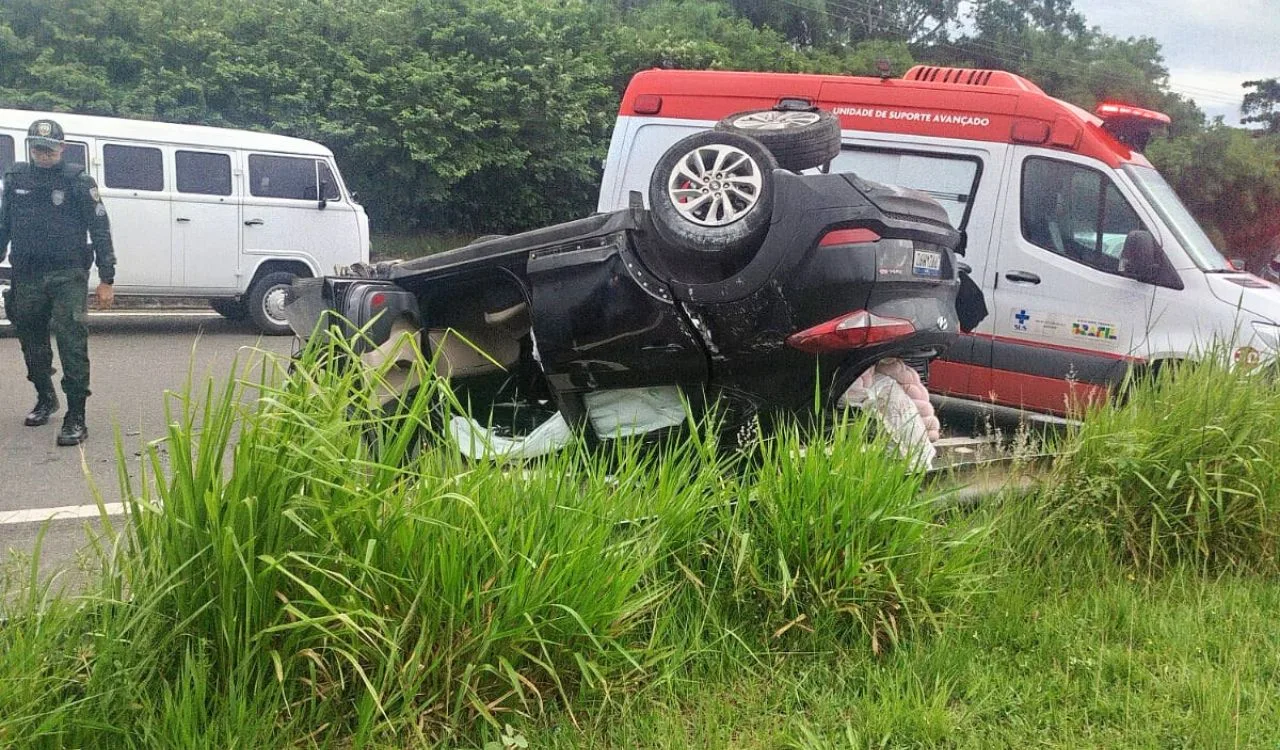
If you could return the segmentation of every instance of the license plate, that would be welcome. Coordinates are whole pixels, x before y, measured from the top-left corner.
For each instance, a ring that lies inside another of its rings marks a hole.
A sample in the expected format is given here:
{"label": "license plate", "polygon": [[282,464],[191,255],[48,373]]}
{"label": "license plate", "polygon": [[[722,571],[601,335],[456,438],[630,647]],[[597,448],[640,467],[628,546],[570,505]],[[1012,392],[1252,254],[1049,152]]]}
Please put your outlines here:
{"label": "license plate", "polygon": [[935,251],[919,250],[915,250],[913,261],[913,273],[918,276],[933,278],[938,278],[941,274],[941,265],[942,253]]}

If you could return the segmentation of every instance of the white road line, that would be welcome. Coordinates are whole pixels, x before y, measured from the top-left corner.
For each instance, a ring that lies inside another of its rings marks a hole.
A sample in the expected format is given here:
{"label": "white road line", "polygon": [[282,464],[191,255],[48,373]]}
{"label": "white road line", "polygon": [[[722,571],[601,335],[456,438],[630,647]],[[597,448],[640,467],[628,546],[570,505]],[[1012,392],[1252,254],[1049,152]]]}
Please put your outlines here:
{"label": "white road line", "polygon": [[40,523],[50,520],[62,520],[92,518],[96,518],[103,512],[110,516],[123,515],[125,511],[123,503],[107,503],[102,506],[94,505],[68,506],[30,509],[0,512],[0,526],[30,523]]}

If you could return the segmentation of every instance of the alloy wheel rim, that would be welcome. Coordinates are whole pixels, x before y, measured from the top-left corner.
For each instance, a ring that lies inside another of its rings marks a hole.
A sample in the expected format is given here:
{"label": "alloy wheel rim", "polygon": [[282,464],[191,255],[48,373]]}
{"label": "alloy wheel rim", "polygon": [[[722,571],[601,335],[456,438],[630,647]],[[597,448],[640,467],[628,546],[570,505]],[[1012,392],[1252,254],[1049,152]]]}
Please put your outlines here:
{"label": "alloy wheel rim", "polygon": [[723,144],[712,144],[693,149],[679,160],[670,173],[667,184],[668,194],[677,212],[685,219],[699,226],[710,227],[726,226],[740,220],[752,211],[760,201],[763,179],[759,164],[746,152],[734,146]]}
{"label": "alloy wheel rim", "polygon": [[820,114],[812,112],[795,112],[770,110],[741,116],[733,121],[734,128],[745,130],[783,130],[808,126],[818,122]]}

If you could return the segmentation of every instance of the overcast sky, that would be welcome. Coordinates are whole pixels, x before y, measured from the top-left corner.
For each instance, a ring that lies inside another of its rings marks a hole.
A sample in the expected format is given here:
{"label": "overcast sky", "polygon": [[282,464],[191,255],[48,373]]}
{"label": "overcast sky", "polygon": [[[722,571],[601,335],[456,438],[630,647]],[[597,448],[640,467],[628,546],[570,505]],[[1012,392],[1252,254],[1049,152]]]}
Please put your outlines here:
{"label": "overcast sky", "polygon": [[1147,36],[1154,38],[1160,43],[1173,90],[1194,99],[1208,116],[1223,115],[1229,124],[1238,124],[1240,102],[1244,92],[1242,81],[1280,76],[1280,0],[1074,0],[1074,5],[1092,25],[1101,27],[1104,32],[1121,38]]}

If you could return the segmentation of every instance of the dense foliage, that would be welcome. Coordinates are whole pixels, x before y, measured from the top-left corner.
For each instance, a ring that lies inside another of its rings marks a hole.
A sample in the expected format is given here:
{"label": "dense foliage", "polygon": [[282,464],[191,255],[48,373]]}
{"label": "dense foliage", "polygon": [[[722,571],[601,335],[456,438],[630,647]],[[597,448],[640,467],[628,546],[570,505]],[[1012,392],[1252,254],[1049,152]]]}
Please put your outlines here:
{"label": "dense foliage", "polygon": [[[880,57],[891,59],[899,71],[914,61],[998,67],[1026,74],[1051,93],[1087,107],[1109,97],[1157,107],[1175,116],[1171,139],[1151,150],[1189,204],[1234,254],[1253,252],[1279,230],[1280,184],[1275,137],[1252,138],[1240,130],[1208,125],[1195,105],[1170,91],[1158,44],[1150,39],[1119,40],[1089,26],[1067,1],[841,0],[171,0],[10,0],[0,5],[0,105],[265,129],[320,140],[335,149],[348,180],[361,195],[378,228],[506,232],[589,212],[619,95],[633,72],[652,66],[866,73]],[[1255,118],[1274,129],[1274,81],[1261,81],[1246,102]]]}

